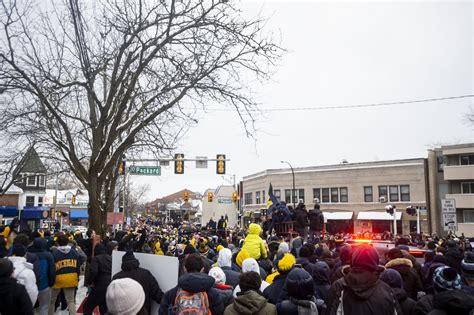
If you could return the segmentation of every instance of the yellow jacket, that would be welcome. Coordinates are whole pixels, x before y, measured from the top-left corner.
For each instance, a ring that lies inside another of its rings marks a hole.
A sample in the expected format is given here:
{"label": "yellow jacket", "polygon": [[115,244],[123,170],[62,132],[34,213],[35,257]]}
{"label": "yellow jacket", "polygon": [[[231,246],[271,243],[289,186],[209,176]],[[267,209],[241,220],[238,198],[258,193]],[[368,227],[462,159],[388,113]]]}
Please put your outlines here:
{"label": "yellow jacket", "polygon": [[259,235],[261,231],[261,227],[257,224],[253,223],[249,225],[249,233],[245,239],[243,244],[242,249],[246,249],[250,257],[256,260],[263,258],[267,258],[267,253],[265,245],[262,239]]}
{"label": "yellow jacket", "polygon": [[11,243],[12,245],[12,239],[11,241],[10,234],[11,230],[10,226],[6,226],[2,232],[0,234],[2,236],[6,239],[6,249],[9,250]]}
{"label": "yellow jacket", "polygon": [[158,240],[155,244],[155,248],[154,253],[157,255],[164,255],[164,253],[160,246],[160,242]]}

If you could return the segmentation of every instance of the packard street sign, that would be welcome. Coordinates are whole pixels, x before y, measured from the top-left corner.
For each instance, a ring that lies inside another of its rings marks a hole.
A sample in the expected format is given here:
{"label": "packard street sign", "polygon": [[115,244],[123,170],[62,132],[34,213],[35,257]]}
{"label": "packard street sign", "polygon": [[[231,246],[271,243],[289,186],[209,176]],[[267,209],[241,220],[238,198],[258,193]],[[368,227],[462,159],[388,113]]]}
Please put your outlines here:
{"label": "packard street sign", "polygon": [[161,167],[159,166],[131,166],[130,169],[130,174],[133,175],[143,175],[156,176],[160,176],[161,174]]}

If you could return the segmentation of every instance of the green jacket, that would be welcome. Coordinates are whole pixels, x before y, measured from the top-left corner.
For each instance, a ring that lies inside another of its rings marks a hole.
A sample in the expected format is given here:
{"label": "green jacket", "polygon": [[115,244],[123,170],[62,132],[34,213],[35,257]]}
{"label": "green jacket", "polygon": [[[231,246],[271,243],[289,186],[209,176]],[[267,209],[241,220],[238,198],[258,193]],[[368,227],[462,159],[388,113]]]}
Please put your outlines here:
{"label": "green jacket", "polygon": [[251,290],[244,293],[240,294],[235,298],[234,302],[227,307],[224,312],[224,315],[277,315],[277,311],[275,305],[268,303],[266,299],[259,293],[255,291]]}

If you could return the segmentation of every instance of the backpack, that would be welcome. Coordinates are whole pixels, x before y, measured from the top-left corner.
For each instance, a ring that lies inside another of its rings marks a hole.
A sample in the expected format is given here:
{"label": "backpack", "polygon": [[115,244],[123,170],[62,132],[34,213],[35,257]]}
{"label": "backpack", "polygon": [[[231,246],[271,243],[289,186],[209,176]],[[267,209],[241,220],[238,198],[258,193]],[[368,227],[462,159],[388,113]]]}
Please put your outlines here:
{"label": "backpack", "polygon": [[199,292],[191,293],[179,288],[177,292],[175,300],[173,309],[173,313],[177,315],[210,315],[211,313],[209,306],[209,301],[208,297],[207,292]]}

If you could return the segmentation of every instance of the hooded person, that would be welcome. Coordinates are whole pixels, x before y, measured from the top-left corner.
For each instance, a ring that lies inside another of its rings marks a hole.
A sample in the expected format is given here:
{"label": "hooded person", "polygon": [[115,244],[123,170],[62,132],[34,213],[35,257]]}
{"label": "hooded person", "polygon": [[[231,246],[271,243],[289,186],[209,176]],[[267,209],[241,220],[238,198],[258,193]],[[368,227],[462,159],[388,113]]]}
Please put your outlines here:
{"label": "hooded person", "polygon": [[299,315],[318,315],[319,313],[316,300],[314,296],[314,284],[312,276],[306,271],[300,268],[294,268],[288,275],[286,283],[289,298],[281,302],[276,305],[278,314]]}
{"label": "hooded person", "polygon": [[275,305],[268,303],[259,290],[261,283],[260,275],[256,272],[244,272],[240,275],[239,284],[242,290],[235,299],[233,304],[229,305],[225,310],[224,315],[276,315],[277,313]]}
{"label": "hooded person", "polygon": [[163,296],[163,294],[157,281],[150,271],[146,269],[138,267],[141,266],[139,262],[135,257],[132,251],[127,251],[122,258],[121,271],[114,275],[112,280],[127,278],[130,278],[138,282],[142,287],[145,293],[145,301],[143,305],[143,309],[151,315],[151,300],[153,300],[157,303],[160,303]]}
{"label": "hooded person", "polygon": [[220,294],[214,287],[215,279],[207,274],[203,273],[204,268],[204,264],[200,256],[197,253],[188,255],[185,259],[184,264],[185,274],[179,277],[177,286],[167,291],[164,295],[160,305],[159,315],[174,314],[189,311],[188,308],[197,308],[203,313],[211,313],[217,315],[222,314],[224,310],[224,306]]}
{"label": "hooded person", "polygon": [[402,315],[407,315],[412,314],[414,309],[416,306],[416,301],[410,298],[407,293],[403,288],[403,280],[400,274],[397,270],[393,269],[387,269],[381,274],[380,279],[386,283],[391,287],[398,302],[402,311]]}
{"label": "hooded person", "polygon": [[6,258],[0,258],[0,295],[1,299],[0,308],[0,314],[18,314],[33,315],[33,305],[24,285],[20,284],[13,276],[14,272],[14,267],[12,262]]}
{"label": "hooded person", "polygon": [[157,255],[164,255],[164,253],[162,249],[161,248],[160,242],[159,240],[155,242],[154,250],[154,254]]}
{"label": "hooded person", "polygon": [[295,258],[292,254],[286,253],[278,262],[277,267],[279,274],[274,278],[273,283],[268,286],[263,292],[264,297],[272,304],[276,304],[286,299],[287,299],[287,295],[286,280],[288,274],[293,268],[296,262]]}
{"label": "hooded person", "polygon": [[329,315],[341,314],[341,312],[346,315],[359,314],[374,314],[375,311],[378,315],[393,315],[396,311],[397,315],[401,313],[394,295],[390,287],[378,278],[383,269],[379,264],[379,257],[377,252],[373,247],[366,245],[359,245],[352,254],[351,266],[343,269],[344,277],[338,280],[332,285],[327,301],[327,309],[325,313]]}
{"label": "hooded person", "polygon": [[[259,274],[260,276],[260,267],[256,260],[252,258],[248,258],[243,262],[242,267],[242,272],[255,272]],[[260,292],[262,292],[271,284],[268,284],[265,280],[264,282],[262,279],[260,289],[259,287]],[[237,297],[238,293],[241,292],[241,288],[238,284],[234,290],[233,294],[234,295],[232,296]]]}
{"label": "hooded person", "polygon": [[425,275],[425,289],[426,293],[434,293],[433,275],[437,268],[442,267],[447,265],[447,260],[445,256],[441,255],[435,255],[433,258],[432,264],[430,265],[426,274]]}
{"label": "hooded person", "polygon": [[311,274],[312,269],[313,265],[309,260],[309,258],[311,255],[311,250],[309,246],[305,245],[300,248],[299,253],[299,257],[296,258],[296,264],[299,265],[309,273]]}
{"label": "hooded person", "polygon": [[468,292],[470,292],[474,295],[474,252],[467,252],[465,253],[465,257],[463,260],[461,264],[462,276],[461,274],[462,284],[462,288]]}
{"label": "hooded person", "polygon": [[332,283],[343,277],[342,269],[346,267],[346,266],[350,266],[352,254],[352,247],[349,245],[345,245],[340,248],[340,250],[339,261],[337,262],[331,272],[330,277],[331,283]]}
{"label": "hooded person", "polygon": [[108,310],[108,314],[115,315],[123,315],[148,314],[143,307],[145,300],[145,293],[142,286],[136,281],[130,278],[114,279],[107,288],[106,293],[106,301]]}
{"label": "hooded person", "polygon": [[211,268],[208,274],[215,279],[215,282],[214,287],[218,292],[220,296],[225,308],[233,302],[233,290],[232,286],[228,285],[225,284],[226,280],[226,278],[225,274],[221,268],[217,267],[212,267],[214,268]]}
{"label": "hooded person", "polygon": [[446,251],[444,255],[446,257],[447,261],[447,266],[449,266],[453,268],[460,274],[462,273],[461,266],[463,258],[463,254],[459,248],[458,243],[454,240],[450,240],[446,242]]}
{"label": "hooded person", "polygon": [[240,273],[233,270],[232,269],[232,253],[230,249],[226,248],[222,248],[219,252],[217,262],[217,266],[221,268],[223,271],[226,277],[226,283],[224,283],[231,286],[234,288],[238,285],[239,277]]}
{"label": "hooded person", "polygon": [[244,240],[242,248],[246,250],[251,258],[258,260],[261,258],[267,259],[267,251],[264,242],[260,236],[260,234],[262,231],[261,227],[258,224],[252,223],[249,226],[248,234]]}
{"label": "hooded person", "polygon": [[55,267],[53,255],[48,251],[47,244],[47,240],[41,237],[34,238],[33,244],[28,250],[37,256],[39,261],[40,268],[40,272],[39,279],[37,283],[38,288],[39,292],[38,294],[39,310],[40,315],[47,315],[51,297],[51,288],[54,284],[55,280]]}
{"label": "hooded person", "polygon": [[417,303],[414,313],[417,314],[445,315],[453,314],[458,315],[469,315],[474,308],[474,296],[461,289],[461,278],[454,268],[446,266],[441,266],[436,269],[433,275],[434,294],[424,295]]}
{"label": "hooded person", "polygon": [[330,269],[327,263],[323,261],[317,261],[312,267],[312,273],[311,273],[314,283],[314,294],[316,298],[326,301],[328,297],[331,285],[330,280]]}
{"label": "hooded person", "polygon": [[36,284],[36,279],[35,274],[33,270],[33,264],[27,262],[26,257],[27,250],[25,246],[17,244],[13,245],[12,256],[7,258],[12,262],[14,267],[14,271],[13,276],[20,284],[24,285],[29,296],[33,306],[35,304],[38,296],[38,288]]}
{"label": "hooded person", "polygon": [[419,291],[423,291],[423,286],[422,282],[413,266],[412,260],[403,257],[402,251],[398,248],[393,248],[388,252],[388,256],[390,260],[385,266],[386,269],[393,269],[397,270],[400,274],[403,280],[403,288],[413,300],[416,300]]}
{"label": "hooded person", "polygon": [[100,243],[96,245],[94,250],[95,254],[90,263],[89,278],[91,284],[93,285],[84,306],[84,315],[92,315],[93,310],[98,306],[101,314],[107,313],[106,294],[107,288],[111,281],[111,276],[112,260],[111,255],[109,255],[106,248],[103,244]]}

